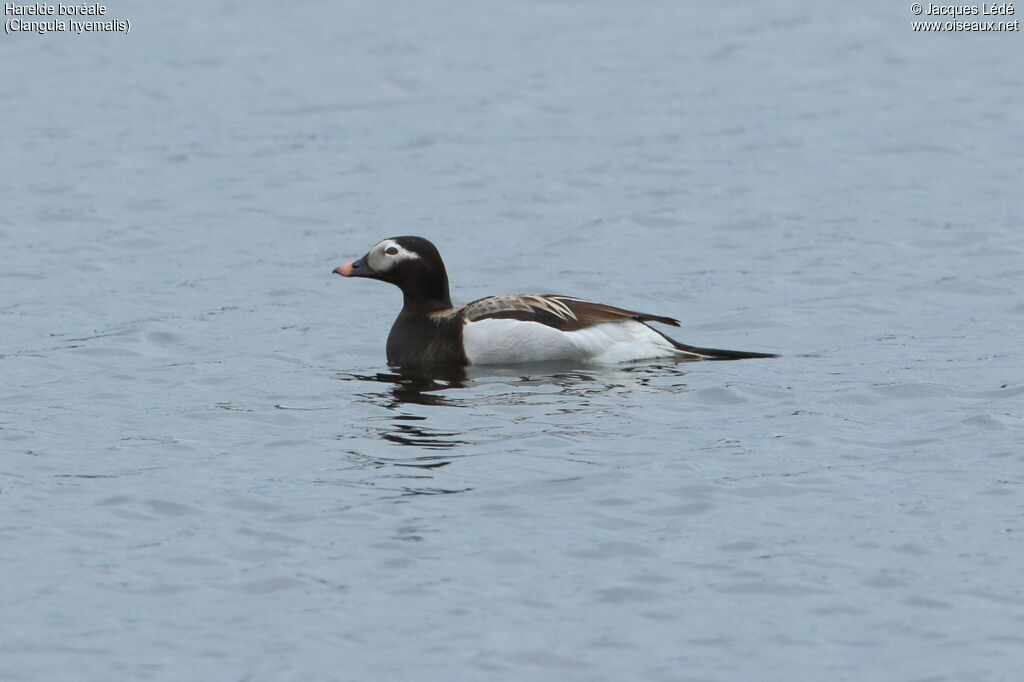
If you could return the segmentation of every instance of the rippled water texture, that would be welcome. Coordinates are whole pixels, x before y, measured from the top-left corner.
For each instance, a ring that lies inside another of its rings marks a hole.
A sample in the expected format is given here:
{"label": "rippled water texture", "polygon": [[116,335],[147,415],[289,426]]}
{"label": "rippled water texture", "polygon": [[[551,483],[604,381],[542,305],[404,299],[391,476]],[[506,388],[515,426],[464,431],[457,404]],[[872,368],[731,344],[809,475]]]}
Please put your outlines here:
{"label": "rippled water texture", "polygon": [[[2,36],[0,254],[0,680],[317,680],[1018,681],[1024,656],[1024,299],[1021,175],[1024,42],[1019,34],[913,34],[909,4],[528,2],[392,5],[313,1],[294,3],[113,3],[107,14],[132,20],[130,34]],[[774,360],[472,370],[465,378],[400,376],[384,364],[384,340],[401,298],[391,286],[329,274],[383,237],[421,233],[441,246],[458,301],[524,289],[569,294],[683,319],[684,343],[783,354]]]}

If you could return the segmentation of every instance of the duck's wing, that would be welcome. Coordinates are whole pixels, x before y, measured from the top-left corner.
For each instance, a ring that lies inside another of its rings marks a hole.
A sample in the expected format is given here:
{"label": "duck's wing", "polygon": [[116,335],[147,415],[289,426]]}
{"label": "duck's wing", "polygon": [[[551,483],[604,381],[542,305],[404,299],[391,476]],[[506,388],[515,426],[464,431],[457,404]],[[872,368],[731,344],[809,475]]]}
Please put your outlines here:
{"label": "duck's wing", "polygon": [[643,322],[656,322],[679,327],[679,321],[672,318],[633,311],[568,296],[539,294],[511,294],[484,298],[465,304],[459,311],[468,323],[488,319],[512,319],[540,323],[562,331],[578,331],[600,323],[633,320]]}

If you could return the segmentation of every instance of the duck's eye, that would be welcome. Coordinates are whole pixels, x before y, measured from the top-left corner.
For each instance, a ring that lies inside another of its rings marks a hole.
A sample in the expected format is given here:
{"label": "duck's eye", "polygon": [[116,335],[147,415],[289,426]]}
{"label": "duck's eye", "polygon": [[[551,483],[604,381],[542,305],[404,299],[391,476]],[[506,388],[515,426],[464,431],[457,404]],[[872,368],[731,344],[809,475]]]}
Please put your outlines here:
{"label": "duck's eye", "polygon": [[396,255],[398,254],[398,250],[396,247],[392,246],[385,249],[385,254],[392,256]]}

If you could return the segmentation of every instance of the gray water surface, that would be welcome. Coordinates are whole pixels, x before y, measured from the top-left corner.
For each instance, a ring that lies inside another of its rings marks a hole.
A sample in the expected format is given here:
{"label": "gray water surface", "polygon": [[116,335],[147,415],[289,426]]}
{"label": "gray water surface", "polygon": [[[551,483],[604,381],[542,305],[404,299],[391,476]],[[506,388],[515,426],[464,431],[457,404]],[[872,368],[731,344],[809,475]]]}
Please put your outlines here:
{"label": "gray water surface", "polygon": [[[107,13],[132,20],[130,33],[1,37],[0,298],[0,680],[353,680],[1016,681],[1024,664],[1024,245],[1021,191],[1024,38],[1019,34],[915,34],[908,4],[546,2],[399,4],[310,1],[295,3],[121,3]],[[689,344],[782,353],[774,360],[474,369],[461,381],[403,379],[384,363],[384,340],[402,299],[393,286],[329,274],[383,237],[419,233],[440,246],[458,302],[512,290],[563,293],[683,319],[676,336]]]}

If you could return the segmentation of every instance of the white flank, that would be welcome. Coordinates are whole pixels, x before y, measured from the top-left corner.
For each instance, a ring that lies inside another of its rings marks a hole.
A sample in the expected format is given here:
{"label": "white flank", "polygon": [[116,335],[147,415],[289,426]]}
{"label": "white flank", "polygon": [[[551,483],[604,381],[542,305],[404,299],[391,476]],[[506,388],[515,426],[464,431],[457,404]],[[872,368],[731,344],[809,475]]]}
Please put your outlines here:
{"label": "white flank", "polygon": [[571,361],[600,364],[613,364],[636,360],[679,355],[683,354],[659,333],[642,323],[634,320],[601,323],[578,331],[561,331],[540,323],[510,319],[486,319],[466,323],[463,332],[464,347],[470,364],[509,364],[551,361]]}

